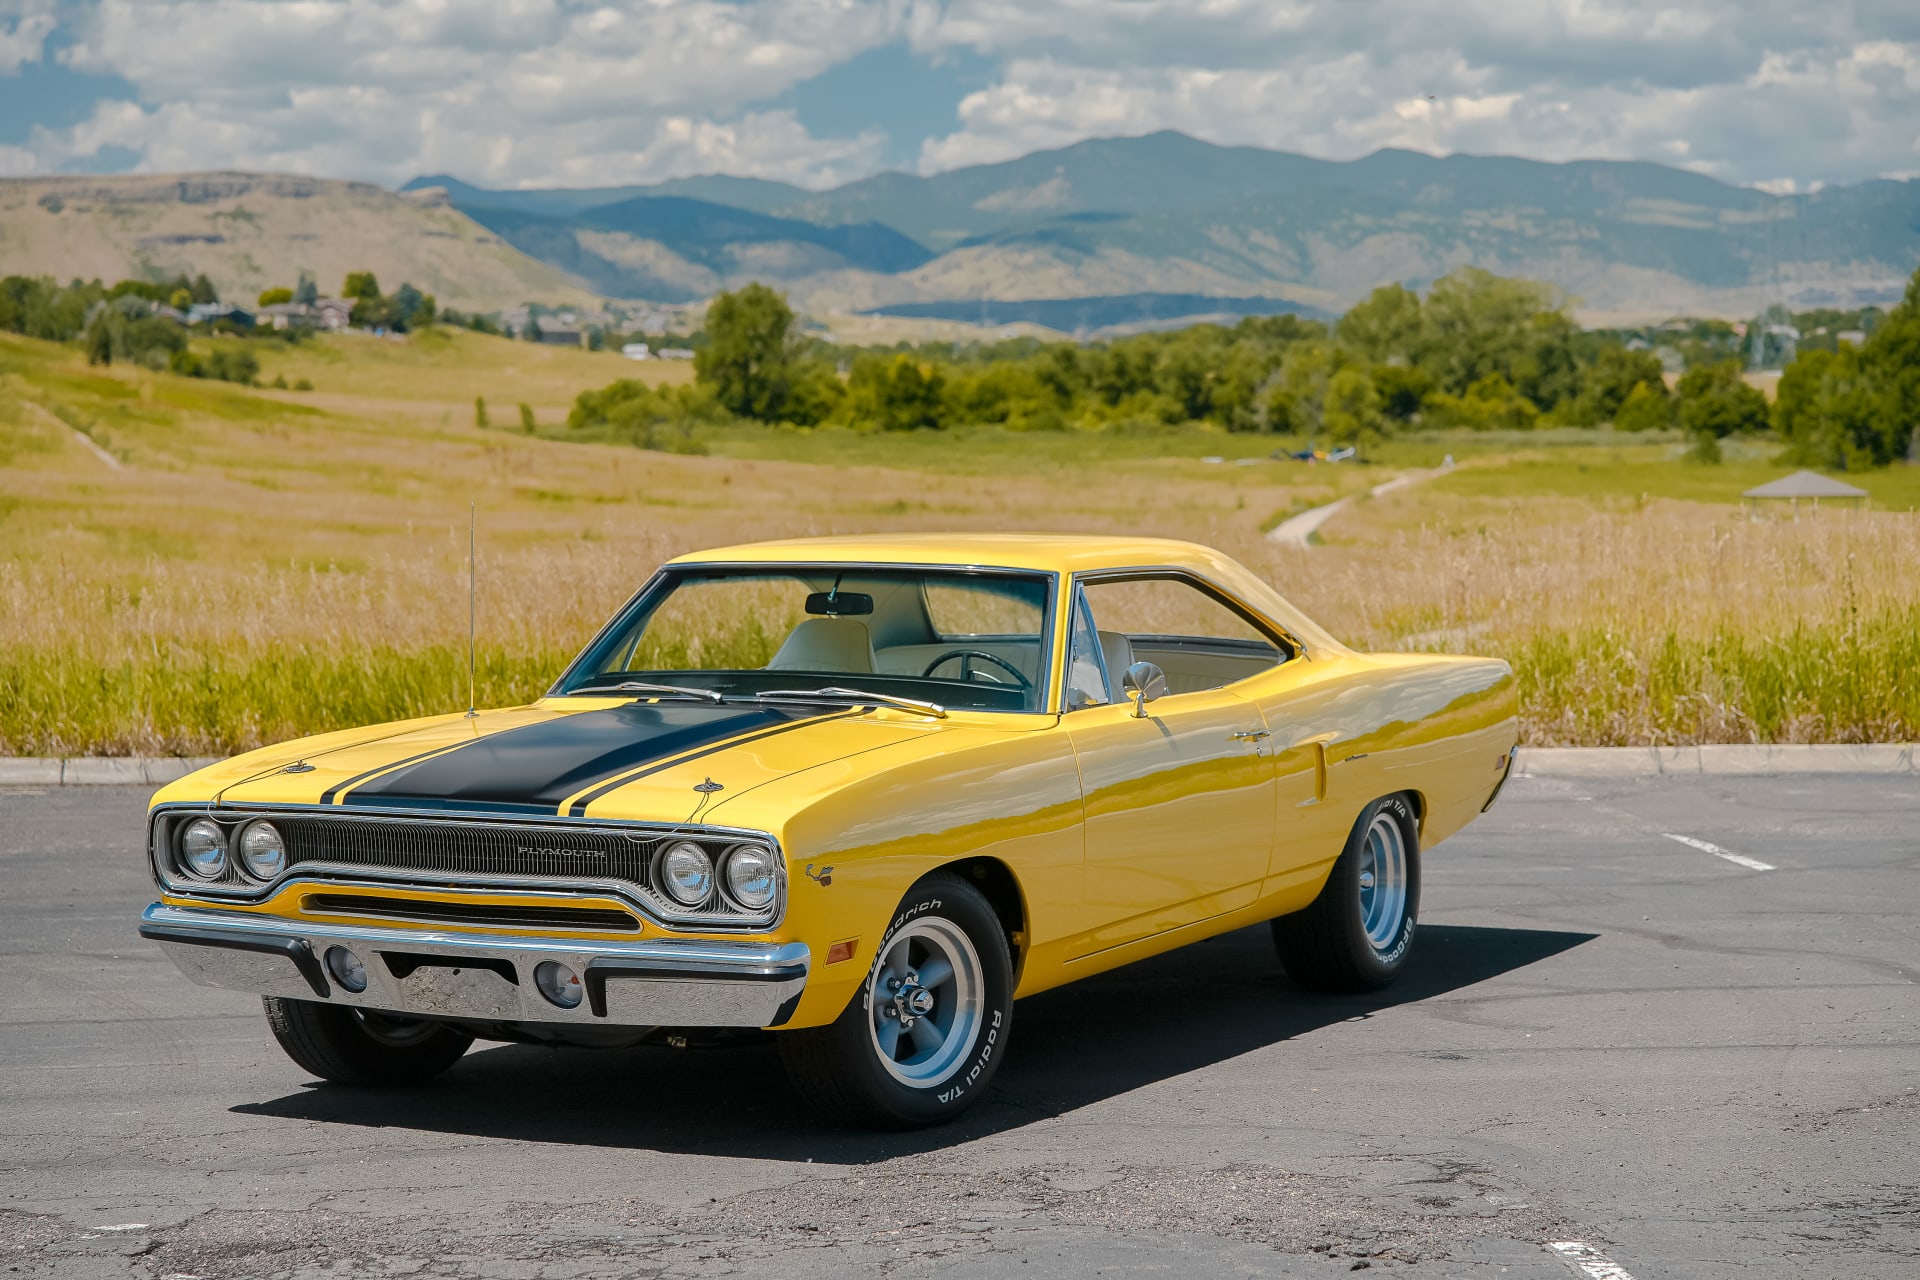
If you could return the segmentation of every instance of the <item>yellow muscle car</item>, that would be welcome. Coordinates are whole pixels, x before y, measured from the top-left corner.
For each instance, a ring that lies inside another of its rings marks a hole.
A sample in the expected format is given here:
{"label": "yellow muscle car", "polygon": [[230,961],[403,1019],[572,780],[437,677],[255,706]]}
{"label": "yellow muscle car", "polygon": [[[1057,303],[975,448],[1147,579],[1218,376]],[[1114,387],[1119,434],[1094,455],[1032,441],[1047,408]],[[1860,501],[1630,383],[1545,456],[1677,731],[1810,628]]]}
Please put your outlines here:
{"label": "yellow muscle car", "polygon": [[812,1103],[860,1123],[906,1126],[943,1122],[978,1099],[1007,1053],[1017,998],[1256,922],[1270,921],[1280,960],[1306,989],[1375,988],[1408,963],[1421,885],[1421,853],[1489,807],[1511,769],[1516,738],[1515,681],[1502,661],[1352,652],[1227,556],[1192,543],[1112,537],[929,535],[782,541],[686,555],[662,567],[534,704],[324,734],[248,753],[170,784],[153,799],[147,845],[160,896],[140,925],[195,982],[263,994],[270,1029],[298,1065],[324,1079],[361,1084],[416,1082],[446,1070],[478,1038],[602,1046],[772,1030],[797,1090]]}

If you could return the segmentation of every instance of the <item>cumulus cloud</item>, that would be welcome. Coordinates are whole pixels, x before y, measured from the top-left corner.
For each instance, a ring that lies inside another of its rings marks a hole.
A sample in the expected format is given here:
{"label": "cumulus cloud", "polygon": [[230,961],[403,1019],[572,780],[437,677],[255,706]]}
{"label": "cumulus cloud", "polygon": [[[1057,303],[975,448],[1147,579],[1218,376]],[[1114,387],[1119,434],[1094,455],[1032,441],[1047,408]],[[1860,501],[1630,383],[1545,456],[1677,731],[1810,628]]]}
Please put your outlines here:
{"label": "cumulus cloud", "polygon": [[1849,181],[1912,168],[1920,157],[1920,5],[1871,1],[1814,8],[1788,0],[1460,0],[1441,6],[1418,0],[1215,0],[1198,6],[1178,0],[955,0],[915,12],[911,36],[922,49],[964,47],[1003,58],[999,79],[961,101],[957,130],[924,143],[920,164],[925,171],[1005,158],[1090,135],[1173,127],[1216,142],[1271,146],[1345,159],[1382,147],[1509,153],[1545,159],[1639,158],[1683,165],[1735,181]]}
{"label": "cumulus cloud", "polygon": [[1083,138],[1176,129],[1210,140],[1350,158],[1381,148],[1658,160],[1753,184],[1843,182],[1920,168],[1920,3],[1888,0],[1813,7],[1799,0],[1133,0],[0,0],[0,75],[54,55],[72,71],[119,76],[136,97],[102,104],[80,126],[40,130],[6,166],[51,168],[125,148],[147,169],[231,167],[338,174],[391,181],[434,170],[494,184],[614,183],[721,170],[824,186],[875,170],[887,153],[891,103],[879,93],[863,105],[874,125],[851,136],[820,136],[780,102],[785,91],[879,46],[901,41],[936,65],[961,53],[992,68],[984,85],[961,99],[951,127],[921,145],[923,171],[1001,159]]}
{"label": "cumulus cloud", "polygon": [[434,169],[495,183],[620,182],[719,170],[751,172],[817,185],[870,173],[885,145],[880,129],[840,138],[813,138],[789,112],[756,106],[862,50],[895,37],[901,8],[852,0],[787,0],[759,5],[687,0],[95,0],[76,16],[61,61],[76,72],[119,75],[138,89],[139,101],[104,102],[78,127],[38,131],[32,147],[49,168],[106,147],[129,148],[149,170],[218,166],[341,174],[392,181]]}
{"label": "cumulus cloud", "polygon": [[0,75],[15,73],[21,65],[40,60],[46,40],[56,28],[54,0],[0,0]]}

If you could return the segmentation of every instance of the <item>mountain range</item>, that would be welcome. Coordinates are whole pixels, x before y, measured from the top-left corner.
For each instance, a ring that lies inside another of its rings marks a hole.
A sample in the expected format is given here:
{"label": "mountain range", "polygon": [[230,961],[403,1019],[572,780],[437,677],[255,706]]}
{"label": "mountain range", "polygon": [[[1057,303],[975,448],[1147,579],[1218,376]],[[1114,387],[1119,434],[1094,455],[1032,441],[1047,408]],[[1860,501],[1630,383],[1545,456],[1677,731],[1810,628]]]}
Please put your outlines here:
{"label": "mountain range", "polygon": [[1023,320],[1081,331],[1171,324],[1196,315],[1336,313],[1386,281],[1423,285],[1461,264],[1548,280],[1567,292],[1590,323],[1687,315],[1750,316],[1766,304],[1849,306],[1895,298],[1920,260],[1920,180],[1885,180],[1782,196],[1647,162],[1560,162],[1386,150],[1352,161],[1324,161],[1281,151],[1213,145],[1176,133],[1099,140],[929,176],[884,173],[820,192],[769,180],[713,175],[636,186],[492,191],[445,175],[420,176],[397,193],[364,183],[294,176],[223,173],[0,179],[0,273],[117,277],[208,273],[226,296],[241,297],[309,272],[327,290],[348,270],[373,269],[388,288],[405,279],[462,309],[494,310],[529,301],[568,306],[606,298],[682,303],[757,279],[777,286],[814,313],[863,311],[994,324]]}
{"label": "mountain range", "polygon": [[406,190],[443,189],[448,202],[507,241],[606,294],[683,301],[755,278],[777,283],[807,307],[977,318],[984,302],[1115,299],[1176,295],[1283,300],[1305,310],[1338,311],[1387,280],[1421,285],[1462,264],[1553,281],[1591,315],[1751,314],[1763,304],[1850,305],[1894,297],[1920,260],[1920,181],[1879,181],[1783,197],[1652,162],[1559,162],[1386,150],[1345,163],[1250,147],[1221,147],[1169,132],[1101,140],[924,177],[888,172],[821,192],[759,179],[711,176],[605,189],[486,190],[443,175],[415,178]]}

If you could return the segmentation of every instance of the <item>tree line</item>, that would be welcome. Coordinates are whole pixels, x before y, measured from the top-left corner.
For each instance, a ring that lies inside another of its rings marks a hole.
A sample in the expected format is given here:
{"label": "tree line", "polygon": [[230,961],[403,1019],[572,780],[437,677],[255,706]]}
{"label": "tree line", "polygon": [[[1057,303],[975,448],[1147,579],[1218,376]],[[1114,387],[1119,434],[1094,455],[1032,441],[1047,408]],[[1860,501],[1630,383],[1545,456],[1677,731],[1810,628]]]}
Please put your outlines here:
{"label": "tree line", "polygon": [[1287,315],[1122,338],[1094,345],[1026,339],[984,344],[929,344],[885,350],[839,348],[801,335],[785,298],[760,283],[717,296],[710,306],[692,388],[655,388],[629,379],[578,397],[568,424],[576,430],[643,432],[649,440],[728,418],[798,426],[838,425],[875,430],[933,430],[981,424],[1028,431],[1121,426],[1148,429],[1202,421],[1230,431],[1277,433],[1336,445],[1363,444],[1415,428],[1526,431],[1540,427],[1609,425],[1625,432],[1679,429],[1702,460],[1718,459],[1718,442],[1730,436],[1773,434],[1806,463],[1847,468],[1881,465],[1908,451],[1920,395],[1920,275],[1862,345],[1804,352],[1786,371],[1774,406],[1743,378],[1741,359],[1713,334],[1691,336],[1702,356],[1670,386],[1661,356],[1613,333],[1581,331],[1564,297],[1548,285],[1464,267],[1438,280],[1424,296],[1399,285],[1382,286],[1334,323]]}

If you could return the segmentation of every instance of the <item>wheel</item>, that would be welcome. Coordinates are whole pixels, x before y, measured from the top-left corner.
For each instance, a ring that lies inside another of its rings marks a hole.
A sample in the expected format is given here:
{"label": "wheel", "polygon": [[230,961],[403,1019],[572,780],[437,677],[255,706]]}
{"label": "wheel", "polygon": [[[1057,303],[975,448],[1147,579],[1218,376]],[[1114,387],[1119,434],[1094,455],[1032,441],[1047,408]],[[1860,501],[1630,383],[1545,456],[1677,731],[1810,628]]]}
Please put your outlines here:
{"label": "wheel", "polygon": [[865,984],[834,1024],[778,1035],[783,1062],[799,1094],[814,1107],[838,1118],[875,1127],[915,1129],[948,1121],[978,1101],[1005,1054],[1012,1016],[1012,969],[1006,933],[986,899],[972,886],[955,876],[935,873],[910,890],[880,942]]}
{"label": "wheel", "polygon": [[1289,974],[1304,988],[1323,991],[1365,991],[1387,986],[1405,964],[1414,938],[1420,887],[1417,819],[1404,797],[1397,795],[1377,800],[1363,810],[1322,891],[1308,908],[1270,922],[1276,948]]}
{"label": "wheel", "polygon": [[424,1082],[444,1072],[466,1052],[474,1038],[435,1021],[400,1017],[343,1006],[265,996],[263,1001],[269,1025],[279,1045],[297,1065],[328,1081],[359,1085],[404,1085]]}

